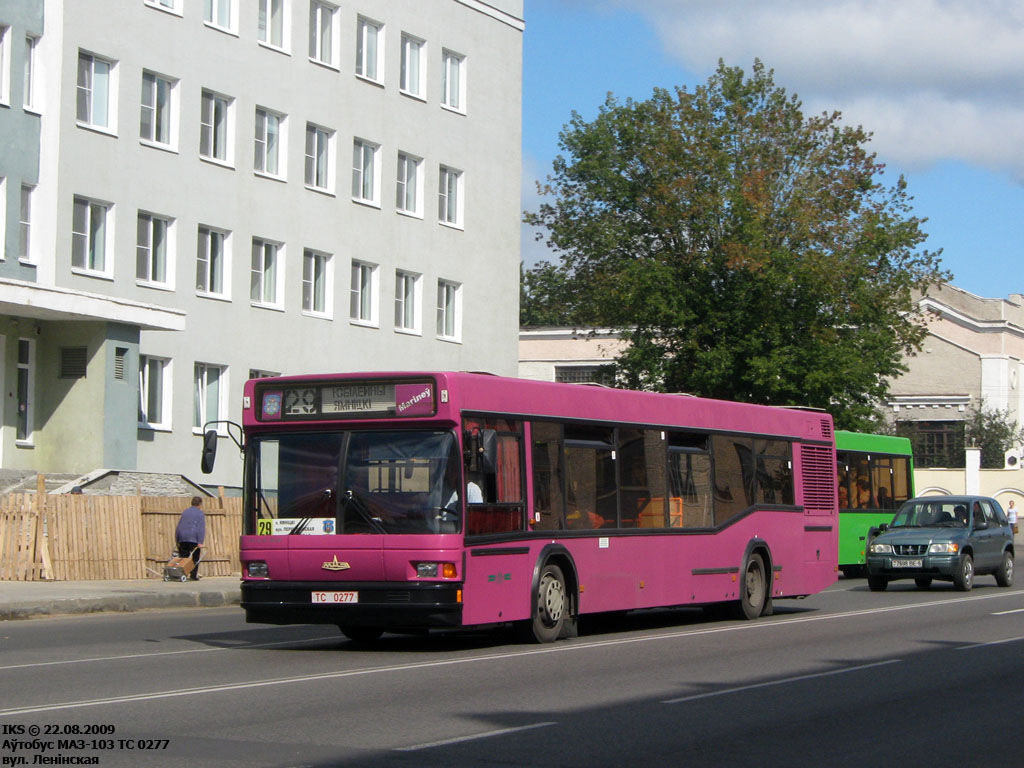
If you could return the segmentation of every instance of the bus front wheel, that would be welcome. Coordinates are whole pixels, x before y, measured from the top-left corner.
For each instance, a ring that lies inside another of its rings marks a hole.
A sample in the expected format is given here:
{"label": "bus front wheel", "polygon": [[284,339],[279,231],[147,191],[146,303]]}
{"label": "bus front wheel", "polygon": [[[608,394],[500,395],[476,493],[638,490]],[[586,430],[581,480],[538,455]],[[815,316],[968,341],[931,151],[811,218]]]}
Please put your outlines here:
{"label": "bus front wheel", "polygon": [[559,566],[549,563],[542,568],[538,581],[535,606],[532,618],[526,622],[522,628],[525,639],[532,642],[547,643],[555,641],[562,633],[565,622],[569,620],[568,613],[569,602],[563,573]]}

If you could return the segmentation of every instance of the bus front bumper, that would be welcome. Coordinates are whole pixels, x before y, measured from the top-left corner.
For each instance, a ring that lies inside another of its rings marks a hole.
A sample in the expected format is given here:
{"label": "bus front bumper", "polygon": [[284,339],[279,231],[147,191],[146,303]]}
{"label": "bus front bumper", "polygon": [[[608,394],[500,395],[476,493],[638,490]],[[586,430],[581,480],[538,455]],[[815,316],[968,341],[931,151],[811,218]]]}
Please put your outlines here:
{"label": "bus front bumper", "polygon": [[332,624],[356,627],[407,628],[447,627],[460,626],[462,617],[462,584],[449,582],[297,582],[250,580],[246,579],[241,584],[241,607],[246,611],[246,621],[250,623],[285,624]]}

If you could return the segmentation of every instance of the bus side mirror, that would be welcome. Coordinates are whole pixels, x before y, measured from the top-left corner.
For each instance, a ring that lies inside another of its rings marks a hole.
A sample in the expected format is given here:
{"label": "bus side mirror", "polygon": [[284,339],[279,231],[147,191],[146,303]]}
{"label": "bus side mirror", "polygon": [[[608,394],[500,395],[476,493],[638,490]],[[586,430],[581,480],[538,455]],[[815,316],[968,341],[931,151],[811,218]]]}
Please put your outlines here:
{"label": "bus side mirror", "polygon": [[216,430],[209,430],[204,433],[203,440],[203,445],[201,461],[201,471],[205,474],[211,473],[213,469],[216,457],[218,437]]}
{"label": "bus side mirror", "polygon": [[480,430],[479,469],[485,473],[492,474],[496,472],[497,468],[497,434],[495,430],[487,429]]}

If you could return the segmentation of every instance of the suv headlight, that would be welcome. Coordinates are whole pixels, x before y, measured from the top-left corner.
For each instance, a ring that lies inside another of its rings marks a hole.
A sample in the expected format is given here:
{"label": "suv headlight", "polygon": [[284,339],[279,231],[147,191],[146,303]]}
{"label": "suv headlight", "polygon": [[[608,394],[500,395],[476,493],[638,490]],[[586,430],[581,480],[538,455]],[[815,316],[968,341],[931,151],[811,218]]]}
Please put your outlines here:
{"label": "suv headlight", "polygon": [[870,546],[870,550],[872,554],[892,554],[893,550],[891,545],[886,543],[872,543]]}
{"label": "suv headlight", "polygon": [[959,552],[959,544],[955,542],[938,542],[930,545],[929,550],[930,554],[940,553],[947,554],[955,554]]}

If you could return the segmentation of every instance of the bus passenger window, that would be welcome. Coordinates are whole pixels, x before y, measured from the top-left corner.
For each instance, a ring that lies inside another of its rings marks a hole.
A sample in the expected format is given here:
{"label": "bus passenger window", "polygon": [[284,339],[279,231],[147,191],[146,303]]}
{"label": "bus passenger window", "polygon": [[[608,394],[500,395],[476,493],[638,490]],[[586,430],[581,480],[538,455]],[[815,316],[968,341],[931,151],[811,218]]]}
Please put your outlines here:
{"label": "bus passenger window", "polygon": [[566,521],[570,529],[592,529],[617,526],[616,484],[614,455],[611,430],[571,425],[565,428],[566,471],[568,483]]}
{"label": "bus passenger window", "polygon": [[706,435],[697,435],[670,433],[668,437],[669,443],[669,482],[670,486],[669,523],[670,527],[700,528],[713,526],[711,479],[711,462],[708,450],[708,439]]}
{"label": "bus passenger window", "polygon": [[660,431],[624,429],[619,430],[618,459],[620,503],[620,526],[624,528],[643,527],[666,528],[666,515],[664,469],[665,448]]}
{"label": "bus passenger window", "polygon": [[466,535],[474,535],[520,531],[524,529],[525,521],[521,451],[522,422],[499,419],[466,419],[463,425],[466,444],[471,448],[476,444],[481,431],[486,430],[496,438],[495,467],[487,467],[470,451],[466,467],[467,479],[467,501],[469,497],[468,482],[472,482],[480,488],[479,496],[474,492],[474,502],[466,505]]}
{"label": "bus passenger window", "polygon": [[794,501],[791,443],[784,441],[777,441],[755,440],[757,483],[757,502],[771,504],[792,505]]}
{"label": "bus passenger window", "polygon": [[534,422],[531,426],[533,477],[533,508],[534,512],[533,529],[538,530],[558,530],[564,528],[563,515],[563,505],[562,472],[560,463],[561,453],[561,426],[552,423]]}

